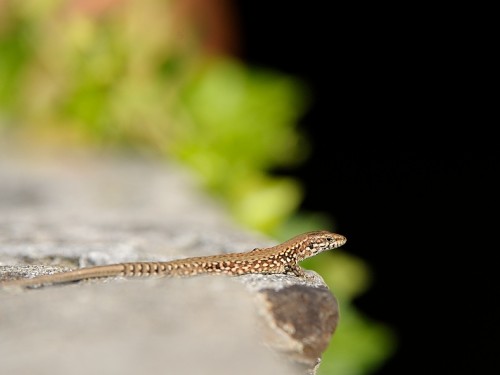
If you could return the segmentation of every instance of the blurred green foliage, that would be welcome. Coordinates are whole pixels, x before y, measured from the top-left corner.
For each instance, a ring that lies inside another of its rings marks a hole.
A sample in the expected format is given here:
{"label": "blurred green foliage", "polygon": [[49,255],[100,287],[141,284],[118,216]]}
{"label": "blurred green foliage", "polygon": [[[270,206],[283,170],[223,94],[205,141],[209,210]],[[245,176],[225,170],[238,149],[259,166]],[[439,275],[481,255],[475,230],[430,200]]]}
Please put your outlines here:
{"label": "blurred green foliage", "polygon": [[300,186],[292,179],[271,176],[268,172],[271,168],[297,162],[307,153],[307,147],[293,127],[304,108],[304,97],[298,83],[287,77],[259,70],[254,70],[231,61],[219,61],[195,76],[181,91],[179,109],[183,115],[177,117],[183,125],[175,128],[175,135],[169,149],[174,155],[198,171],[209,188],[224,196],[236,217],[246,225],[270,233],[297,209],[301,196]]}
{"label": "blurred green foliage", "polygon": [[[297,121],[307,107],[308,91],[297,79],[223,58],[206,58],[195,38],[177,39],[169,1],[153,0],[146,2],[124,1],[117,7],[95,14],[71,6],[72,1],[40,0],[0,0],[0,130],[15,138],[33,142],[81,146],[118,147],[129,150],[147,150],[183,163],[195,171],[205,186],[224,200],[236,219],[242,223],[283,240],[308,230],[335,227],[331,219],[320,213],[309,214],[297,211],[303,195],[300,184],[292,178],[274,176],[270,170],[299,163],[308,156],[308,143],[296,128]],[[352,300],[369,286],[369,269],[362,261],[342,252],[336,252],[335,256],[326,253],[303,264],[318,271],[339,298],[341,309],[341,323],[325,356],[319,373],[345,375],[369,373],[389,355],[394,346],[394,340],[387,328],[364,317],[353,307]]]}

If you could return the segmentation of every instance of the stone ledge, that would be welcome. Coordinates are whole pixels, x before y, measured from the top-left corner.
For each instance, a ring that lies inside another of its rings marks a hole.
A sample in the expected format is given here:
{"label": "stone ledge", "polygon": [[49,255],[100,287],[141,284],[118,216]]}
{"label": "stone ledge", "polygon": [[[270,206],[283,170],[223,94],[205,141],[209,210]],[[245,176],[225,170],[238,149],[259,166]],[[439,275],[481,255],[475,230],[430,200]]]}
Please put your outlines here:
{"label": "stone ledge", "polygon": [[[338,316],[337,302],[320,277],[312,271],[306,279],[285,275],[248,275],[240,277],[197,277],[186,279],[101,279],[19,292],[0,291],[0,330],[6,340],[0,340],[0,351],[6,359],[0,366],[4,373],[61,374],[75,368],[82,373],[102,373],[105,367],[126,374],[171,370],[175,373],[202,374],[313,374],[337,324]],[[235,226],[220,207],[198,190],[195,183],[180,168],[147,160],[104,158],[24,159],[2,157],[0,164],[0,278],[25,277],[71,268],[139,260],[164,260],[247,250],[275,243]]]}

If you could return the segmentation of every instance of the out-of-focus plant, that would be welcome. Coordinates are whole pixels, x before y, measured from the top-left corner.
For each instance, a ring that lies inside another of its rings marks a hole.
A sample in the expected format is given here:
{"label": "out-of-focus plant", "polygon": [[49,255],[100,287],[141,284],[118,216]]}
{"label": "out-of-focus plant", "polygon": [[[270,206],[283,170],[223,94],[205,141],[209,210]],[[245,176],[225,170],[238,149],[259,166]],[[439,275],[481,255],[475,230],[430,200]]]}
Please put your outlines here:
{"label": "out-of-focus plant", "polygon": [[176,156],[196,169],[210,187],[224,196],[237,217],[247,225],[270,233],[296,210],[302,195],[298,183],[292,179],[271,176],[268,171],[275,166],[288,164],[301,160],[308,149],[293,127],[304,108],[304,98],[297,83],[289,78],[268,72],[251,70],[239,64],[226,61],[211,66],[193,79],[182,89],[179,109],[183,112],[176,118],[182,118],[183,127],[175,127],[176,131],[169,148]]}
{"label": "out-of-focus plant", "polygon": [[[153,152],[173,158],[194,169],[206,187],[224,199],[237,220],[250,227],[284,239],[305,230],[333,227],[331,222],[319,216],[309,216],[296,212],[303,196],[300,185],[295,179],[271,175],[271,169],[297,163],[307,157],[308,146],[296,129],[297,121],[307,106],[307,91],[296,79],[274,72],[253,68],[233,60],[207,57],[200,51],[195,32],[180,32],[178,22],[168,0],[135,1],[119,0],[117,6],[104,6],[98,11],[84,7],[85,1],[35,0],[0,0],[0,130],[25,142],[76,145],[110,146]],[[339,253],[333,259],[324,254],[321,262],[313,259],[307,265],[320,271],[341,301],[342,321],[332,343],[332,349],[325,354],[321,371],[324,375],[333,368],[338,375],[367,373],[383,360],[392,348],[391,336],[385,328],[369,321],[354,309],[350,301],[367,286],[367,266],[347,254]]]}
{"label": "out-of-focus plant", "polygon": [[13,123],[32,138],[80,142],[153,149],[181,160],[196,170],[209,188],[227,199],[231,210],[240,221],[254,228],[270,233],[297,208],[301,197],[300,187],[294,179],[273,177],[268,172],[271,168],[297,162],[307,155],[307,148],[294,126],[305,107],[304,89],[292,78],[262,70],[249,68],[235,61],[203,58],[195,48],[175,48],[180,44],[173,38],[168,1],[150,1],[146,6],[140,2],[123,2],[115,9],[96,15],[76,10],[62,1],[11,1],[6,9],[10,14],[2,28],[1,38],[3,63],[0,67],[0,77],[10,77],[2,81],[0,103],[5,113],[16,118]]}

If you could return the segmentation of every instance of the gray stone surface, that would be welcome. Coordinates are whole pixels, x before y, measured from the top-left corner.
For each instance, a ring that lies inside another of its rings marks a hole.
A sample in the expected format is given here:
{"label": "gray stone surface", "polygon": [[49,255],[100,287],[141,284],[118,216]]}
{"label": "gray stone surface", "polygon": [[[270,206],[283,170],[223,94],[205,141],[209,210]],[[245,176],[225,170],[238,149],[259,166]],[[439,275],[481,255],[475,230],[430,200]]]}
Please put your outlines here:
{"label": "gray stone surface", "polygon": [[[203,276],[185,279],[134,279],[112,278],[26,290],[0,290],[0,373],[31,374],[145,373],[206,374],[312,374],[338,322],[338,309],[336,301],[319,276],[311,272],[307,280],[285,275],[250,275],[241,277]],[[0,153],[0,279],[44,274],[72,268],[129,261],[162,260],[247,250],[275,243],[268,239],[237,227],[227,216],[221,206],[201,193],[194,180],[181,169],[170,163],[128,157],[82,156],[69,155],[53,157],[16,157]]]}
{"label": "gray stone surface", "polygon": [[258,321],[254,304],[242,285],[231,280],[222,281],[215,278],[200,277],[189,279],[130,280],[125,282],[89,283],[83,287],[79,285],[69,285],[62,287],[41,288],[17,294],[3,294],[0,299],[0,373],[5,374],[234,374],[276,374],[299,373],[296,369],[275,357],[271,351],[259,343]]}

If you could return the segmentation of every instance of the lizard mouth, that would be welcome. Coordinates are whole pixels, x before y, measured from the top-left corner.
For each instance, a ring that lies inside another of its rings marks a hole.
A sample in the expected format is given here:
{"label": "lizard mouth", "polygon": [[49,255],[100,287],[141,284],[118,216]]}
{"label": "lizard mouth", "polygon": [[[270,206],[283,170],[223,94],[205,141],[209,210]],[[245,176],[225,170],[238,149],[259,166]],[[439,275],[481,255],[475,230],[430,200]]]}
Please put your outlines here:
{"label": "lizard mouth", "polygon": [[341,235],[338,235],[338,233],[335,237],[336,243],[336,247],[339,247],[343,245],[347,242],[347,238]]}

